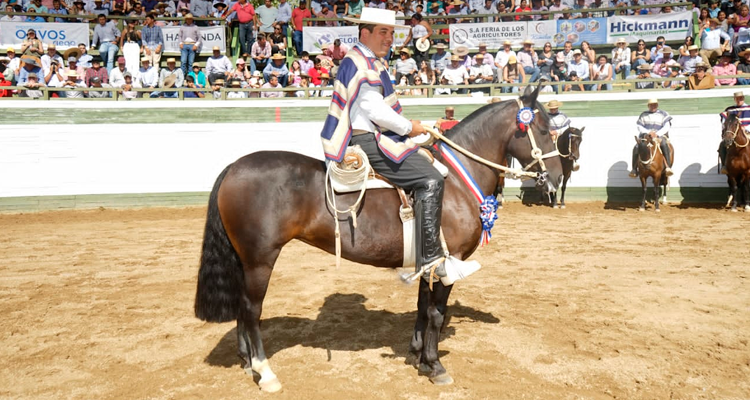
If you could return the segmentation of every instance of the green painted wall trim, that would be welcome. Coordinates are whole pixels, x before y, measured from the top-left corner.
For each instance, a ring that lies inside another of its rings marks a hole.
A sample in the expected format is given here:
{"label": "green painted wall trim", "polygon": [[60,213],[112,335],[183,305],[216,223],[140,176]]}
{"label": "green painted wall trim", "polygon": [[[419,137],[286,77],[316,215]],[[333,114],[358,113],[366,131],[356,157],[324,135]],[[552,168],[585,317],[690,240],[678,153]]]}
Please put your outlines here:
{"label": "green painted wall trim", "polygon": [[[37,212],[59,210],[78,210],[104,208],[182,207],[189,206],[206,206],[209,196],[209,192],[185,192],[179,193],[116,194],[14,197],[0,198],[0,212],[5,213]],[[568,188],[566,195],[566,202],[604,201],[610,203],[638,203],[641,198],[641,189],[633,187],[594,187],[590,188]],[[668,193],[668,198],[671,203],[726,203],[728,189],[724,188],[703,188],[687,187],[685,188],[672,188]],[[538,203],[542,197],[536,189],[506,188],[505,193],[506,201],[521,201],[529,203]],[[653,198],[653,191],[649,187],[648,198]]]}
{"label": "green painted wall trim", "polygon": [[[275,122],[277,107],[199,108],[185,108],[175,107],[168,110],[156,108],[118,109],[67,109],[46,107],[43,120],[39,118],[38,102],[31,102],[29,108],[15,109],[5,109],[0,125],[25,124],[32,120],[36,124],[109,124],[162,123],[230,123]],[[569,117],[599,117],[636,116],[647,109],[644,100],[571,101],[567,101],[562,94],[559,99],[564,102],[562,109]],[[662,99],[659,106],[673,115],[718,114],[733,102],[728,98],[685,98],[683,99]],[[299,122],[324,121],[328,107],[278,107],[280,122]],[[444,112],[445,105],[413,105],[404,107],[404,115],[411,119],[434,120],[441,117]],[[461,120],[484,104],[469,104],[467,105],[455,105],[455,116]]]}

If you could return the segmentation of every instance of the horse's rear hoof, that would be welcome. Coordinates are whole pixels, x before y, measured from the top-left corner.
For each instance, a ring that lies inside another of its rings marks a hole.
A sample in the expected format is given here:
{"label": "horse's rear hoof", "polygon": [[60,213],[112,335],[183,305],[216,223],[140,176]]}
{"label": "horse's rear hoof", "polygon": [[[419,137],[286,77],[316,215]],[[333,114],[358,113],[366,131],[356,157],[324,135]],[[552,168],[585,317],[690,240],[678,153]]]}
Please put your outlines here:
{"label": "horse's rear hoof", "polygon": [[660,208],[659,210],[658,208],[654,210],[655,212],[659,213],[660,212]]}
{"label": "horse's rear hoof", "polygon": [[645,208],[643,207],[641,207],[637,210],[640,212],[644,212],[645,210]]}
{"label": "horse's rear hoof", "polygon": [[443,373],[443,374],[433,377],[430,378],[430,380],[433,384],[442,386],[443,385],[449,385],[453,383],[454,382],[451,376],[447,373]]}
{"label": "horse's rear hoof", "polygon": [[270,393],[274,393],[279,391],[283,388],[278,379],[279,378],[274,378],[265,382],[261,381],[259,383],[260,390],[264,392]]}
{"label": "horse's rear hoof", "polygon": [[733,212],[737,212],[738,210],[737,211],[736,207],[732,207],[730,211]]}
{"label": "horse's rear hoof", "polygon": [[560,206],[560,209],[565,209],[566,207],[564,204]]}
{"label": "horse's rear hoof", "polygon": [[750,205],[746,205],[744,208],[745,213],[746,212],[750,212]]}

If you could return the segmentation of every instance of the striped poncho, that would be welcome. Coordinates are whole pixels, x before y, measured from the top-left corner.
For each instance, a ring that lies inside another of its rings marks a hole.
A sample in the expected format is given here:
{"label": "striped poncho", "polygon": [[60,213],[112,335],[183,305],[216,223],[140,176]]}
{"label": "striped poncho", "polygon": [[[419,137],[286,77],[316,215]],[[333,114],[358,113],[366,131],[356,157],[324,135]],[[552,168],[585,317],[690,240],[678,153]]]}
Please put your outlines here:
{"label": "striped poncho", "polygon": [[[379,88],[383,95],[385,102],[396,112],[400,114],[402,110],[395,93],[386,68],[382,61],[374,57],[367,57],[359,46],[354,46],[347,54],[340,64],[334,85],[334,91],[326,120],[321,135],[324,152],[327,159],[338,161],[342,160],[352,135],[352,131],[350,109],[357,99],[363,84]],[[378,145],[385,155],[394,162],[399,163],[410,154],[417,150],[418,146],[407,137],[401,136],[393,132],[378,130],[375,134]]]}

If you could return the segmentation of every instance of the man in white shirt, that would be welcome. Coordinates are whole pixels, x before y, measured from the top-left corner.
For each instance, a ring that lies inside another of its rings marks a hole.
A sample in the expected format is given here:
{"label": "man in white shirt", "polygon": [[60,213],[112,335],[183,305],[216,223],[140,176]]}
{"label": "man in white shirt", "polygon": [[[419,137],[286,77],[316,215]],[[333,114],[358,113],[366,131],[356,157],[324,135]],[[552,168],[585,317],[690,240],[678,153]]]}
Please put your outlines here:
{"label": "man in white shirt", "polygon": [[232,64],[226,55],[221,54],[219,46],[214,46],[212,50],[213,52],[212,56],[207,59],[206,64],[206,72],[208,81],[213,84],[214,80],[219,78],[226,79],[232,71]]}
{"label": "man in white shirt", "polygon": [[497,81],[500,82],[503,80],[502,72],[506,65],[507,65],[508,61],[511,56],[516,57],[516,52],[511,49],[512,41],[506,40],[503,44],[503,49],[499,50],[495,58],[495,63],[497,74]]}
{"label": "man in white shirt", "polygon": [[[272,88],[283,89],[279,81],[278,76],[274,75],[269,75],[269,81],[265,83],[260,87],[263,89],[267,89]],[[261,98],[281,98],[285,94],[281,91],[265,91],[261,93]]]}
{"label": "man in white shirt", "polygon": [[[469,75],[467,70],[461,63],[461,57],[457,55],[453,55],[451,58],[451,65],[444,70],[440,77],[441,83],[446,82],[443,84],[452,85],[467,85],[468,83]],[[466,93],[466,89],[452,89],[453,92]]]}
{"label": "man in white shirt", "polygon": [[[150,58],[144,57],[141,59],[142,65],[140,69],[139,68],[137,79],[138,87],[154,90],[158,84],[158,75],[156,69],[150,65]],[[144,95],[141,92],[140,95]]]}
{"label": "man in white shirt", "polygon": [[126,65],[126,61],[124,57],[119,57],[117,61],[117,67],[112,70],[109,76],[109,80],[111,85],[116,88],[121,88],[125,83],[124,75],[127,71],[125,65]]}
{"label": "man in white shirt", "polygon": [[45,73],[49,71],[52,59],[53,60],[57,61],[59,66],[64,66],[63,59],[61,55],[57,52],[55,43],[48,44],[47,53],[41,57],[41,61],[42,67]]}

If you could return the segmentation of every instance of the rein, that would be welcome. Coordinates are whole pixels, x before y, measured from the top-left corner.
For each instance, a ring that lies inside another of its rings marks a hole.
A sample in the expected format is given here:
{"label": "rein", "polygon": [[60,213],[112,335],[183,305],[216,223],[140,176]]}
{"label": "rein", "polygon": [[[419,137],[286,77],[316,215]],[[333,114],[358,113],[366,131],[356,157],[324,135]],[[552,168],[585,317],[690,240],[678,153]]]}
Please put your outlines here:
{"label": "rein", "polygon": [[[433,138],[441,141],[473,160],[488,167],[501,171],[508,177],[512,179],[536,179],[538,184],[543,183],[546,178],[546,168],[543,159],[558,156],[559,152],[557,149],[544,155],[541,150],[537,145],[531,128],[528,129],[528,134],[532,148],[531,155],[534,160],[523,169],[517,168],[511,168],[492,162],[474,154],[449,139],[432,127],[423,125],[425,129]],[[529,172],[528,169],[538,162],[542,172]],[[524,107],[519,98],[517,99],[520,107]]]}
{"label": "rein", "polygon": [[[641,163],[645,166],[650,165],[654,159],[657,152],[661,152],[660,146],[654,146],[654,144],[648,144],[647,146],[652,148],[656,147],[656,149],[650,152],[651,156],[650,157],[647,161],[642,160],[640,154],[638,156],[640,164]],[[645,137],[644,139],[640,139],[640,140],[645,141]]]}

